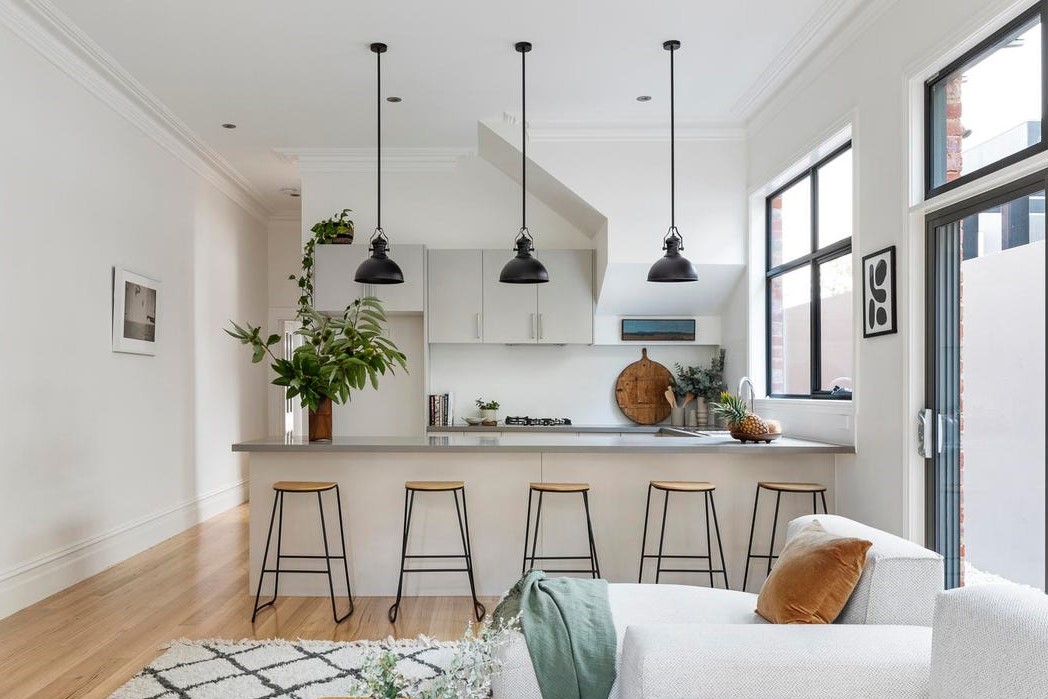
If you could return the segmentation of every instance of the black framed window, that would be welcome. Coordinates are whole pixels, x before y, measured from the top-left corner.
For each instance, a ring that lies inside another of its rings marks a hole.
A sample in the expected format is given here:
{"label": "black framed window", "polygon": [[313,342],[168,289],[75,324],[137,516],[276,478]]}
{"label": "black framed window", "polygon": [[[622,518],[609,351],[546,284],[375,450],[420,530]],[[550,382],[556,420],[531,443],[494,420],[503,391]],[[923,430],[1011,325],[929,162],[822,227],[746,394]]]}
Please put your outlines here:
{"label": "black framed window", "polygon": [[1048,147],[1041,135],[1048,116],[1048,89],[1044,86],[1048,72],[1048,47],[1042,38],[1042,28],[1048,21],[1048,0],[1042,0],[928,80],[925,85],[925,165],[926,197],[931,197],[1024,159]]}
{"label": "black framed window", "polygon": [[766,346],[768,395],[777,397],[849,399],[852,395],[854,366],[853,277],[852,269],[853,181],[852,152],[850,142],[827,156],[766,199]]}

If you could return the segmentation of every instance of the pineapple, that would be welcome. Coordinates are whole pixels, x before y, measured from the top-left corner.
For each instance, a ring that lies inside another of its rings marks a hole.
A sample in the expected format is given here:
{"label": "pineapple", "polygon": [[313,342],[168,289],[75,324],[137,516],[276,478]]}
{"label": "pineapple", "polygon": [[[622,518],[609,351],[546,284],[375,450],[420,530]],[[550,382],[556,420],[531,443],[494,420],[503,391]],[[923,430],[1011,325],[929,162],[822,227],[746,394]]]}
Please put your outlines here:
{"label": "pineapple", "polygon": [[746,439],[753,439],[769,432],[768,424],[758,416],[748,410],[745,401],[740,397],[725,391],[720,395],[720,402],[712,403],[710,407],[716,415],[726,419],[730,430],[735,437]]}

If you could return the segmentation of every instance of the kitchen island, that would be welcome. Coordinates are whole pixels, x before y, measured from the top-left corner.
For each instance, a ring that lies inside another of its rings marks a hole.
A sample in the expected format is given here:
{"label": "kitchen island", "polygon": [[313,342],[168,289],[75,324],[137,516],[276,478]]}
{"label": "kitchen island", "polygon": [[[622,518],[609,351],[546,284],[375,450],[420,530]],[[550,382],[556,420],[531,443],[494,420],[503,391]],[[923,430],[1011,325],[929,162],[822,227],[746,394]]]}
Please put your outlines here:
{"label": "kitchen island", "polygon": [[[740,444],[725,433],[694,434],[673,430],[634,432],[543,431],[503,431],[493,428],[486,432],[445,432],[416,437],[337,438],[330,443],[309,443],[300,439],[268,438],[233,445],[234,451],[250,453],[250,591],[254,592],[273,500],[272,483],[281,480],[318,480],[339,482],[354,595],[395,595],[399,566],[405,480],[465,480],[478,594],[501,595],[520,574],[529,482],[589,482],[594,532],[603,575],[614,582],[636,582],[646,499],[649,480],[702,480],[714,483],[717,510],[732,587],[741,585],[756,481],[817,481],[828,486],[827,498],[832,512],[836,455],[854,453],[854,448],[785,437],[769,444]],[[418,495],[413,518],[410,552],[449,553],[460,552],[454,502],[446,492]],[[545,498],[538,555],[577,555],[586,549],[585,523],[579,495],[564,495]],[[673,493],[667,522],[665,553],[700,553],[705,551],[702,498]],[[284,551],[313,554],[322,552],[315,497],[289,496],[284,503]],[[465,575],[450,573],[406,576],[406,595],[468,595]],[[325,595],[327,581],[321,576],[286,575],[281,578],[282,595]],[[758,520],[759,550],[766,551],[775,499],[765,494]],[[810,497],[783,497],[779,522],[811,511]],[[692,583],[706,581],[706,576],[663,573],[662,581]],[[661,520],[662,494],[652,499],[652,522]],[[751,575],[751,587],[759,585],[762,575]]]}

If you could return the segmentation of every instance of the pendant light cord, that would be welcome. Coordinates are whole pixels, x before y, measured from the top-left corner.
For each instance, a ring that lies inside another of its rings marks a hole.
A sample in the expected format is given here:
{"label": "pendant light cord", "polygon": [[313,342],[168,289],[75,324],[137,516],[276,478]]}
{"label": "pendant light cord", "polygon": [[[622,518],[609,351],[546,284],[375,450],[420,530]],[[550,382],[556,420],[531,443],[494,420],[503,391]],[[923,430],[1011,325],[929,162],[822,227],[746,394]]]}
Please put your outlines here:
{"label": "pendant light cord", "polygon": [[376,154],[377,168],[377,221],[376,232],[381,233],[382,229],[381,224],[381,116],[381,52],[376,52],[376,69],[377,67],[376,98],[377,150]]}
{"label": "pendant light cord", "polygon": [[522,80],[521,84],[522,92],[522,104],[521,123],[522,145],[522,231],[527,231],[526,218],[526,196],[527,192],[526,179],[527,157],[526,110],[526,51],[521,51],[521,57],[522,61],[521,70]]}
{"label": "pendant light cord", "polygon": [[671,120],[671,226],[671,230],[676,230],[675,221],[675,94],[674,71],[674,56],[675,48],[671,47],[669,51],[670,55],[670,86],[671,90],[670,94]]}

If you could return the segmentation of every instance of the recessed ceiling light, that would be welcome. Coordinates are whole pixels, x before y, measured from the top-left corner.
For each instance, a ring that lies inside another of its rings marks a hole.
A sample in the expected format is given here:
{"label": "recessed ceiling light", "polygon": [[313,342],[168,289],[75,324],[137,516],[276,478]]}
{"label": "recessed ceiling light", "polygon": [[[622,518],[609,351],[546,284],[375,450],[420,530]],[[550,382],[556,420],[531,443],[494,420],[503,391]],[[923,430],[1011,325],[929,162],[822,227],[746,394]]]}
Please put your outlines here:
{"label": "recessed ceiling light", "polygon": [[635,99],[639,102],[647,102],[651,101],[652,97],[649,95],[640,95]]}
{"label": "recessed ceiling light", "polygon": [[402,98],[397,96],[390,96],[386,98],[386,100],[391,103],[398,103],[402,102]]}
{"label": "recessed ceiling light", "polygon": [[233,123],[224,123],[220,125],[223,127],[221,128],[233,130],[237,128],[237,125]]}
{"label": "recessed ceiling light", "polygon": [[290,197],[297,198],[301,196],[299,188],[282,188],[280,191]]}

